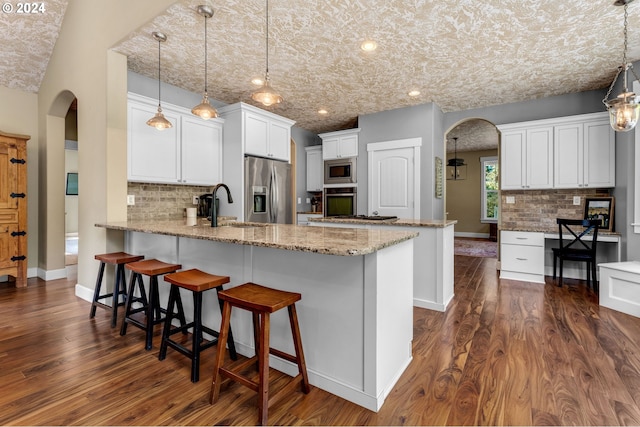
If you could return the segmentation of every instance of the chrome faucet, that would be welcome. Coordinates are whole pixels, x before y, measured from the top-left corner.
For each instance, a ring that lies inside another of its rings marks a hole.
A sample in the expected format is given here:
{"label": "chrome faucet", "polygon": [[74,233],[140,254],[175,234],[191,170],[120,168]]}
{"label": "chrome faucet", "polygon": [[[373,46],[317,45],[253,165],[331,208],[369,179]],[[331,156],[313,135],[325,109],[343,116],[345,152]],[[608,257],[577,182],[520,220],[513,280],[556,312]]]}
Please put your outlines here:
{"label": "chrome faucet", "polygon": [[226,190],[228,197],[228,203],[234,203],[229,189],[227,185],[222,183],[218,183],[213,189],[212,192],[211,215],[211,227],[218,227],[217,220],[217,210],[215,200],[216,202],[216,194],[219,188],[222,187]]}

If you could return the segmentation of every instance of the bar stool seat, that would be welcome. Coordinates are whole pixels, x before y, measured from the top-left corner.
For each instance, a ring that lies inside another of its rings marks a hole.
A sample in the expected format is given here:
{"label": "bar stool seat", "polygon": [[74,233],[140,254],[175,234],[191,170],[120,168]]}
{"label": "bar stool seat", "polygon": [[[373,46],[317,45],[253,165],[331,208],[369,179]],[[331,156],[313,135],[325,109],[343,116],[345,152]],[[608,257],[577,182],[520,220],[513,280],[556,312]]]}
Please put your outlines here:
{"label": "bar stool seat", "polygon": [[[139,255],[133,255],[123,252],[114,252],[103,254],[95,255],[95,259],[100,261],[100,264],[90,311],[90,318],[94,318],[97,307],[112,311],[111,323],[111,327],[115,327],[117,323],[117,307],[125,303],[120,301],[120,297],[126,298],[127,293],[125,276],[124,265],[133,262],[143,260],[145,256]],[[115,273],[114,286],[112,292],[100,295],[105,268],[107,264],[115,266]],[[99,301],[112,297],[112,305],[110,306]]]}
{"label": "bar stool seat", "polygon": [[[220,330],[219,349],[215,362],[210,398],[212,404],[218,401],[222,378],[223,377],[239,382],[258,393],[258,410],[259,424],[267,425],[269,405],[290,394],[299,381],[303,392],[308,394],[310,389],[295,306],[295,302],[301,300],[301,294],[273,289],[252,283],[247,283],[218,293],[219,298],[224,301],[222,323]],[[252,312],[253,319],[254,335],[256,346],[256,356],[237,366],[227,368],[223,367],[225,345],[230,324],[231,312],[233,307],[241,308]],[[288,310],[295,351],[295,356],[269,347],[270,325],[270,314],[286,307]],[[269,354],[297,364],[299,373],[284,387],[275,395],[269,398]],[[258,365],[258,379],[256,382],[240,373],[256,361]]]}
{"label": "bar stool seat", "polygon": [[[215,288],[217,293],[223,290],[223,284],[229,283],[230,279],[228,276],[217,276],[196,269],[192,269],[166,275],[164,281],[171,283],[171,287],[167,309],[168,313],[165,320],[159,356],[159,360],[165,360],[167,348],[171,347],[191,359],[191,382],[199,382],[200,352],[217,344],[219,340],[218,332],[202,324],[202,298],[205,291]],[[192,322],[172,329],[173,307],[180,295],[180,287],[193,293],[194,309],[194,317]],[[170,338],[174,334],[178,332],[186,333],[188,328],[193,328],[191,350]],[[238,359],[231,330],[229,330],[229,347],[230,355],[233,360]],[[203,331],[214,337],[211,341],[203,342]],[[218,298],[221,312],[223,309],[223,302]]]}
{"label": "bar stool seat", "polygon": [[[168,311],[162,308],[159,301],[158,276],[175,272],[181,268],[181,264],[176,264],[168,263],[155,259],[134,262],[127,264],[126,268],[132,271],[128,292],[124,319],[121,326],[120,335],[125,336],[127,329],[129,323],[145,331],[145,349],[149,351],[152,347],[153,331],[154,325],[164,322],[165,318],[161,316]],[[182,325],[186,324],[182,302],[178,297],[177,305],[178,315]],[[145,293],[142,275],[149,276],[149,297],[147,301]],[[144,321],[139,320],[132,315],[141,312],[145,312],[145,317]],[[143,305],[136,308],[132,307],[132,302],[139,302]],[[139,290],[140,297],[134,297],[136,284]]]}

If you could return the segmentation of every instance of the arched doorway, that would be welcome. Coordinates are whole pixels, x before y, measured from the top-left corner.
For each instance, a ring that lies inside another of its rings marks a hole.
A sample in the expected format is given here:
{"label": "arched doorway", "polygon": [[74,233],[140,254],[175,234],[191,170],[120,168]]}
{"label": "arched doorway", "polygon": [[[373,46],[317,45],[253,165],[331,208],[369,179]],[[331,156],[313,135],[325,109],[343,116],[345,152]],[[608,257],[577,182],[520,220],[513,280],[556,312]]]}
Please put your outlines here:
{"label": "arched doorway", "polygon": [[445,169],[445,218],[458,220],[454,231],[457,241],[456,253],[464,255],[497,257],[496,244],[485,245],[482,241],[495,241],[499,211],[498,163],[499,133],[495,125],[487,120],[476,118],[471,118],[455,124],[445,135],[445,150],[446,154]]}

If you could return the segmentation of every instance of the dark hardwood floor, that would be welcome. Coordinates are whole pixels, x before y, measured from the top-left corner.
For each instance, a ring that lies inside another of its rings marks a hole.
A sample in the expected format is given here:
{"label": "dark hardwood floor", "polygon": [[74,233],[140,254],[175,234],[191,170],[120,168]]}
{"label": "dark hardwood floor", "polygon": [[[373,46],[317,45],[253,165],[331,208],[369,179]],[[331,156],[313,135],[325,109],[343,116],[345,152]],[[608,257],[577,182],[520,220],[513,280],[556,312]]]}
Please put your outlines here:
{"label": "dark hardwood floor", "polygon": [[[496,259],[459,256],[455,258],[455,297],[446,313],[414,308],[414,359],[377,414],[315,388],[307,396],[298,391],[269,410],[269,423],[284,425],[640,425],[640,319],[597,306],[597,296],[576,280],[559,289],[549,278],[546,285],[497,280]],[[215,349],[204,352],[200,383],[192,384],[189,379],[189,360],[171,350],[164,361],[157,361],[158,337],[151,352],[144,351],[142,330],[131,328],[125,337],[119,337],[119,328],[110,329],[108,313],[100,309],[95,319],[89,320],[89,303],[74,296],[74,282],[65,280],[46,282],[31,279],[27,289],[16,289],[0,283],[0,425],[254,425],[257,421],[256,394],[237,384],[230,385],[215,406],[209,406],[208,396]],[[273,389],[283,386],[284,375],[272,370]]]}

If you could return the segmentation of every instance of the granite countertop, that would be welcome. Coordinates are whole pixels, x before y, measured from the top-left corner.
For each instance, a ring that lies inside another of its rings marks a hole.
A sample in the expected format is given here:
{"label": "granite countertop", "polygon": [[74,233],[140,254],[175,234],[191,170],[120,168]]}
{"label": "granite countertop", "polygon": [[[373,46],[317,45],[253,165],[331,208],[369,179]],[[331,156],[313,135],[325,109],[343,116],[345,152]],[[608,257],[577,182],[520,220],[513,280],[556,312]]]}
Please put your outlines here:
{"label": "granite countertop", "polygon": [[379,225],[413,227],[420,227],[443,228],[456,224],[458,220],[426,220],[402,219],[402,218],[382,220],[370,220],[354,218],[326,217],[320,218],[309,218],[309,222],[328,223],[358,224],[365,225]]}
{"label": "granite countertop", "polygon": [[221,221],[219,227],[210,227],[209,221],[198,218],[195,226],[187,219],[163,220],[142,220],[102,223],[95,224],[95,226],[109,229],[140,232],[215,241],[220,242],[266,247],[341,256],[356,256],[368,254],[416,237],[418,233],[398,231],[349,228],[317,227],[278,224],[244,223],[232,221]]}
{"label": "granite countertop", "polygon": [[298,211],[297,214],[317,215],[323,215],[323,212],[321,211]]}

